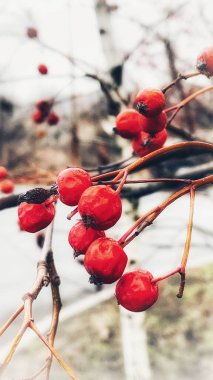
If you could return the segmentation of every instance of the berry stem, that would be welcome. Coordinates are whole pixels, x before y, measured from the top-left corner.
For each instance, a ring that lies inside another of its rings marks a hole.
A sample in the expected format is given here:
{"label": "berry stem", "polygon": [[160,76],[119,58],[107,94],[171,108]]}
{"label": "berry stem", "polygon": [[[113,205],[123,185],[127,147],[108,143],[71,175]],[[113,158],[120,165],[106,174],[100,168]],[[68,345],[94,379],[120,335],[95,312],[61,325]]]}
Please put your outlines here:
{"label": "berry stem", "polygon": [[124,174],[122,180],[121,180],[119,185],[117,189],[116,188],[116,193],[120,193],[126,182],[126,179],[128,175],[128,171],[126,171],[128,170],[124,171]]}
{"label": "berry stem", "polygon": [[182,101],[175,105],[167,108],[167,109],[163,110],[167,113],[177,109],[178,111],[176,113],[188,103],[192,100],[198,96],[211,90],[213,90],[213,86],[210,86],[206,87],[197,91],[186,98],[182,100]]}
{"label": "berry stem", "polygon": [[184,74],[179,74],[177,78],[168,85],[161,90],[163,91],[161,92],[166,93],[166,91],[176,85],[179,81],[184,80],[186,80],[193,77],[201,75],[201,73],[197,71],[193,72]]}
{"label": "berry stem", "polygon": [[153,281],[150,282],[155,283],[156,283],[163,280],[168,278],[174,275],[175,274],[179,273],[181,269],[179,266],[178,268],[177,268],[174,270],[163,276],[158,277],[151,280]]}
{"label": "berry stem", "polygon": [[[192,183],[192,180],[188,179],[170,178],[149,178],[151,179],[133,180],[127,180],[125,181],[125,185],[132,184],[137,184],[161,182],[176,182],[189,184]],[[106,185],[119,184],[122,182],[120,181],[101,181],[99,182],[95,182],[92,184],[101,184],[99,183]]]}
{"label": "berry stem", "polygon": [[187,262],[188,259],[191,242],[192,231],[193,225],[194,208],[195,194],[195,189],[192,187],[191,186],[190,193],[190,209],[188,226],[187,231],[187,235],[185,244],[184,251],[181,263],[181,272],[184,272]]}
{"label": "berry stem", "polygon": [[77,214],[78,210],[78,207],[75,208],[75,209],[70,212],[67,216],[67,219],[70,220],[71,220],[72,217],[76,214]]}
{"label": "berry stem", "polygon": [[0,336],[3,335],[3,334],[11,324],[20,314],[23,310],[24,309],[24,305],[21,305],[14,313],[7,321],[2,327],[0,330]]}

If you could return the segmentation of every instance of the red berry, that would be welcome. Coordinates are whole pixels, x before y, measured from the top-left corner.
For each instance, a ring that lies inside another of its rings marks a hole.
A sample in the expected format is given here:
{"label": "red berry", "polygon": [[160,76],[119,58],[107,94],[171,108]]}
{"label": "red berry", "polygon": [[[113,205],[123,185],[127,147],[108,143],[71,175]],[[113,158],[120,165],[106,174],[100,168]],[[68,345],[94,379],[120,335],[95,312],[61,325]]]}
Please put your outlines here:
{"label": "red berry", "polygon": [[73,206],[77,205],[82,194],[86,189],[92,185],[92,181],[90,176],[89,175],[85,170],[78,168],[68,168],[59,173],[59,174],[56,181],[58,188],[60,199],[64,204],[68,205]]}
{"label": "red berry", "polygon": [[145,132],[152,134],[159,132],[165,128],[166,126],[167,120],[167,116],[165,112],[163,110],[160,114],[154,117],[144,117],[143,121],[142,130]]}
{"label": "red berry", "polygon": [[2,192],[7,194],[13,192],[14,188],[14,183],[13,181],[9,179],[7,179],[3,180],[0,184],[0,187]]}
{"label": "red berry", "polygon": [[38,32],[36,28],[32,27],[28,27],[27,30],[27,36],[30,38],[37,38],[38,36]]}
{"label": "red berry", "polygon": [[44,115],[40,110],[37,110],[33,112],[32,117],[33,122],[37,123],[35,124],[39,124],[41,123],[45,120],[45,116]]}
{"label": "red berry", "polygon": [[46,65],[44,64],[39,64],[38,66],[38,70],[40,74],[45,75],[48,73],[48,69]]}
{"label": "red berry", "polygon": [[19,222],[21,230],[22,230],[33,233],[37,232],[45,228],[50,224],[53,219],[55,215],[55,208],[53,204],[53,203],[46,205],[45,203],[37,204],[30,204],[23,202],[19,205],[18,210],[18,212]]}
{"label": "red berry", "polygon": [[116,296],[118,303],[128,310],[136,312],[144,311],[153,305],[157,301],[158,297],[158,287],[157,283],[152,283],[153,276],[150,272],[143,270],[137,270],[135,271],[129,272],[123,275],[118,282],[116,286]]}
{"label": "red berry", "polygon": [[165,106],[165,97],[162,91],[158,89],[144,89],[138,93],[135,99],[135,102],[137,102],[137,108],[140,113],[146,116],[151,117],[157,116],[162,111]]}
{"label": "red berry", "polygon": [[198,56],[197,60],[197,64],[196,66],[197,68],[200,72],[208,77],[212,76],[213,74],[213,46],[208,48],[207,48]]}
{"label": "red berry", "polygon": [[141,132],[139,136],[132,141],[132,146],[134,151],[138,156],[142,157],[162,147],[164,144],[167,138],[167,133],[166,129],[163,129],[163,130],[157,133],[152,135],[144,132]]}
{"label": "red berry", "polygon": [[117,117],[116,118],[116,128],[114,129],[116,133],[117,133],[124,138],[130,139],[136,136],[142,129],[142,117],[137,111],[133,109],[129,109],[129,110],[119,113]]}
{"label": "red berry", "polygon": [[90,282],[97,284],[103,283],[110,284],[114,282],[121,277],[123,273],[127,263],[127,255],[117,241],[107,237],[103,237],[96,240],[91,244],[86,252],[84,260],[84,265],[87,271],[91,275]]}
{"label": "red berry", "polygon": [[43,99],[39,100],[36,104],[36,108],[42,113],[44,117],[47,117],[49,114],[50,110],[52,106],[52,101],[48,100],[44,100]]}
{"label": "red berry", "polygon": [[58,124],[59,120],[60,120],[58,115],[54,112],[52,112],[48,115],[47,119],[47,123],[50,125],[54,125]]}
{"label": "red berry", "polygon": [[86,228],[83,222],[81,221],[80,221],[74,225],[71,229],[69,233],[68,238],[69,243],[74,250],[74,256],[76,257],[80,255],[81,254],[85,254],[88,248],[93,241],[101,237],[105,237],[105,235],[104,231],[97,231],[90,227]]}
{"label": "red berry", "polygon": [[1,166],[0,167],[0,179],[3,179],[7,177],[8,173],[7,169],[5,167]]}
{"label": "red berry", "polygon": [[121,200],[119,194],[110,187],[105,185],[97,185],[89,188],[83,193],[79,201],[78,206],[78,210],[86,226],[90,226],[98,230],[106,230],[113,226],[119,219],[121,215],[122,211],[122,205]]}

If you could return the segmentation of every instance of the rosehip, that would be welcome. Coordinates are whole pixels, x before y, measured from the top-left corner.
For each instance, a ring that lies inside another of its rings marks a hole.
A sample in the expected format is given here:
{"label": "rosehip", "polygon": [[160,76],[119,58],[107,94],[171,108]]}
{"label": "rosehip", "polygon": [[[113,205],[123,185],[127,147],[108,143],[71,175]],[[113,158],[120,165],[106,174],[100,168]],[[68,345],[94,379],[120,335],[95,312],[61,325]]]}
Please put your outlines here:
{"label": "rosehip", "polygon": [[45,116],[43,114],[40,110],[37,110],[33,112],[32,117],[33,122],[37,123],[35,124],[39,124],[41,123],[45,120]]}
{"label": "rosehip", "polygon": [[132,141],[132,146],[134,151],[138,156],[142,157],[162,147],[164,144],[167,138],[167,133],[166,129],[163,129],[163,130],[157,133],[152,135],[144,132],[141,132],[139,136]]}
{"label": "rosehip", "polygon": [[7,169],[5,167],[1,166],[0,167],[0,179],[3,179],[7,177],[8,173]]}
{"label": "rosehip", "polygon": [[143,270],[137,270],[135,271],[129,272],[123,275],[118,282],[116,286],[116,296],[118,303],[128,310],[136,312],[144,311],[150,307],[157,301],[158,297],[158,287],[157,283],[152,283],[153,276],[150,272]]}
{"label": "rosehip", "polygon": [[32,27],[28,27],[27,30],[27,35],[28,37],[34,39],[32,38],[37,38],[38,34],[38,32],[36,28]]}
{"label": "rosehip", "polygon": [[96,240],[91,244],[86,252],[84,259],[84,265],[88,273],[91,275],[90,280],[91,283],[99,284],[101,283],[110,284],[114,282],[121,277],[123,273],[127,263],[127,255],[117,241],[107,237],[103,237]]}
{"label": "rosehip", "polygon": [[52,221],[55,215],[55,208],[53,204],[54,203],[51,203],[47,205],[45,203],[37,204],[30,204],[23,202],[19,205],[18,210],[18,212],[19,222],[21,230],[28,231],[26,232],[34,233],[39,231],[47,227]]}
{"label": "rosehip", "polygon": [[52,112],[48,115],[47,119],[47,123],[50,125],[54,125],[58,124],[59,120],[59,116],[54,112]]}
{"label": "rosehip", "polygon": [[197,60],[197,64],[196,66],[197,68],[200,72],[208,77],[212,76],[213,74],[213,46],[208,48],[207,48],[198,56]]}
{"label": "rosehip", "polygon": [[85,170],[78,168],[68,168],[59,173],[59,174],[56,181],[58,188],[59,195],[60,199],[64,204],[68,205],[73,206],[77,205],[82,194],[86,189],[92,185],[92,181],[90,176],[89,175]]}
{"label": "rosehip", "polygon": [[40,74],[45,75],[48,73],[48,69],[46,65],[44,64],[39,64],[38,66],[38,70]]}
{"label": "rosehip", "polygon": [[162,91],[158,89],[144,89],[138,93],[135,99],[135,102],[137,102],[137,108],[140,113],[146,116],[152,117],[157,115],[162,111],[165,106],[165,97]]}
{"label": "rosehip", "polygon": [[13,192],[14,188],[14,183],[13,181],[9,179],[7,179],[3,180],[0,184],[0,187],[2,192],[7,194]]}
{"label": "rosehip", "polygon": [[106,230],[113,226],[119,219],[121,215],[122,211],[122,205],[121,200],[119,194],[110,187],[105,185],[97,185],[89,188],[83,193],[79,201],[78,206],[78,210],[86,226],[90,226],[95,229],[100,230]]}
{"label": "rosehip", "polygon": [[160,114],[154,117],[144,117],[143,119],[142,130],[145,132],[152,134],[159,132],[165,128],[166,127],[167,119],[166,113],[163,110]]}
{"label": "rosehip", "polygon": [[40,110],[44,117],[47,117],[48,116],[52,105],[52,101],[48,100],[42,100],[44,99],[40,100],[36,103],[36,107],[39,111]]}
{"label": "rosehip", "polygon": [[81,254],[85,254],[88,248],[93,241],[101,237],[105,237],[105,235],[104,231],[97,231],[90,227],[86,228],[83,222],[81,221],[80,221],[74,225],[71,229],[69,233],[68,238],[69,243],[74,250],[74,257],[76,257],[80,255]]}
{"label": "rosehip", "polygon": [[117,133],[124,138],[130,139],[136,136],[142,129],[142,118],[140,114],[135,110],[133,109],[129,109],[129,110],[119,113],[117,117],[116,118],[116,128],[114,128],[115,132]]}

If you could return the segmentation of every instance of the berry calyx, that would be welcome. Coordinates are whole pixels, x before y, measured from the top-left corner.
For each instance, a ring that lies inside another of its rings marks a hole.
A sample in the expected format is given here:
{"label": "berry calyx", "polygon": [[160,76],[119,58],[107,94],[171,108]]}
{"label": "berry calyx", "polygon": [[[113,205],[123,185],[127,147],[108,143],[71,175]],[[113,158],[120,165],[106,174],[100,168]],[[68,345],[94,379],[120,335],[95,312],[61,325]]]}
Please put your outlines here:
{"label": "berry calyx", "polygon": [[213,46],[208,48],[207,48],[198,56],[197,61],[196,67],[200,72],[208,77],[211,77],[213,74]]}
{"label": "berry calyx", "polygon": [[39,64],[38,66],[38,70],[40,74],[45,75],[48,73],[48,69],[46,65],[44,64]]}
{"label": "berry calyx", "polygon": [[54,112],[52,112],[48,115],[47,119],[47,123],[52,126],[53,125],[54,125],[58,124],[59,120],[60,120],[58,115]]}
{"label": "berry calyx", "polygon": [[70,206],[74,206],[78,204],[80,198],[84,191],[92,185],[92,181],[90,176],[89,175],[85,170],[78,168],[69,168],[60,172],[58,176],[56,181],[58,188],[59,197],[61,201],[65,204]]}
{"label": "berry calyx", "polygon": [[159,132],[165,128],[166,126],[167,120],[167,116],[165,112],[163,110],[160,114],[154,117],[144,117],[143,119],[142,130],[145,132],[152,134]]}
{"label": "berry calyx", "polygon": [[127,255],[117,241],[107,237],[103,237],[96,240],[91,244],[86,252],[84,259],[84,265],[88,273],[91,275],[90,280],[91,283],[99,284],[103,283],[110,284],[114,282],[120,278],[123,273],[127,263]]}
{"label": "berry calyx", "polygon": [[3,179],[7,177],[8,173],[7,169],[3,166],[0,166],[0,179]]}
{"label": "berry calyx", "polygon": [[137,270],[135,271],[129,272],[123,275],[118,282],[116,286],[116,296],[118,303],[128,310],[135,312],[139,312],[144,311],[151,307],[158,299],[158,287],[157,283],[152,283],[153,276],[149,271],[143,270]]}
{"label": "berry calyx", "polygon": [[32,38],[37,38],[38,36],[38,32],[36,28],[32,27],[28,27],[27,30],[27,35],[28,37],[34,39]]}
{"label": "berry calyx", "polygon": [[121,200],[119,194],[110,187],[105,185],[97,185],[89,188],[83,193],[79,201],[78,208],[80,214],[82,218],[84,223],[87,227],[91,227],[98,230],[106,230],[113,226],[119,219],[121,215],[122,211],[122,205]]}
{"label": "berry calyx", "polygon": [[163,93],[160,89],[144,89],[138,93],[135,99],[136,104],[137,102],[137,106],[138,112],[139,112],[144,115],[149,117],[153,117],[156,116],[161,113],[165,106],[165,97]]}
{"label": "berry calyx", "polygon": [[140,157],[142,157],[162,147],[164,144],[166,140],[168,135],[166,129],[163,129],[163,130],[155,134],[150,134],[145,132],[141,132],[139,136],[134,139],[133,138],[132,145],[133,149],[136,154]]}
{"label": "berry calyx", "polygon": [[82,254],[85,254],[91,243],[97,239],[101,237],[105,237],[105,235],[104,231],[97,231],[90,227],[86,228],[83,222],[81,221],[80,221],[74,225],[71,229],[69,233],[68,238],[69,243],[74,250],[74,257],[76,257]]}
{"label": "berry calyx", "polygon": [[14,188],[14,182],[12,180],[8,179],[4,179],[0,184],[0,188],[3,193],[8,194],[12,192],[13,192]]}
{"label": "berry calyx", "polygon": [[43,122],[44,122],[45,118],[46,118],[44,114],[39,110],[35,110],[37,111],[34,111],[32,115],[32,119],[34,123],[39,124]]}
{"label": "berry calyx", "polygon": [[136,136],[142,129],[142,117],[137,111],[133,109],[129,109],[118,114],[116,118],[116,128],[114,128],[114,131],[118,134],[124,138],[130,139]]}
{"label": "berry calyx", "polygon": [[55,215],[55,208],[53,203],[51,203],[47,205],[45,203],[37,204],[29,204],[25,202],[23,202],[19,205],[18,209],[18,213],[19,223],[21,230],[28,231],[26,232],[34,233],[39,231],[47,227],[52,221]]}

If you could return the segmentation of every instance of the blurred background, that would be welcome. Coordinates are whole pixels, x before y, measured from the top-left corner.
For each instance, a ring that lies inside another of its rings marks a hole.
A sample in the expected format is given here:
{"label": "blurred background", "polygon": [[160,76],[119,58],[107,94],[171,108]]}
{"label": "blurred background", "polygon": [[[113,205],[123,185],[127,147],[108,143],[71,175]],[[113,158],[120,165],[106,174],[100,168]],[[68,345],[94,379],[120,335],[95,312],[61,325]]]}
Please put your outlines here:
{"label": "blurred background", "polygon": [[[195,70],[196,56],[205,48],[212,45],[213,29],[213,6],[211,0],[149,0],[59,0],[0,0],[0,164],[7,167],[16,185],[14,190],[17,194],[39,185],[47,186],[53,183],[57,173],[68,165],[96,168],[98,173],[104,170],[99,167],[132,156],[131,143],[114,135],[115,117],[124,107],[133,107],[134,97],[141,88],[150,87],[163,88],[179,75]],[[67,233],[78,217],[69,222],[65,217],[70,210],[58,203],[53,242],[56,264],[61,280],[61,294],[63,307],[55,346],[82,380],[107,379],[148,380],[211,379],[213,367],[212,303],[213,287],[212,281],[213,269],[213,229],[212,224],[213,192],[210,187],[199,191],[196,200],[194,226],[186,289],[183,300],[177,300],[178,276],[160,284],[160,299],[147,313],[131,314],[118,307],[114,297],[114,285],[97,289],[88,283],[88,275],[78,259],[74,261],[71,249],[67,241]],[[19,304],[23,295],[30,287],[35,276],[40,249],[36,243],[36,237],[19,230],[15,207],[0,212],[1,238],[1,262],[0,271],[1,307],[0,320],[1,326]],[[127,247],[131,265],[148,269],[157,277],[178,266],[183,251],[188,216],[189,200],[187,196],[173,204],[140,236]],[[166,146],[178,141],[199,140],[213,142],[212,121],[212,92],[196,99],[181,110],[170,127]],[[160,161],[134,174],[134,178],[165,177],[200,178],[213,172],[212,155],[199,151],[188,150],[184,153],[172,155],[169,159]],[[124,213],[118,224],[109,231],[109,236],[119,238],[132,224],[133,220],[168,197],[172,189],[165,184],[146,184],[135,188],[127,187],[123,193]],[[46,352],[41,343],[28,331],[3,377],[4,380],[31,379],[33,374],[44,362]],[[203,87],[211,84],[212,80],[202,76],[180,82],[167,92],[167,106],[172,105]],[[45,123],[36,124],[32,118],[36,102],[42,99],[54,100],[54,110],[60,118],[58,125],[51,126]],[[43,332],[47,332],[51,316],[50,292],[48,288],[42,291],[33,307],[35,319]],[[2,359],[21,322],[20,317],[0,340],[0,354]],[[50,379],[69,378],[55,361]],[[42,75],[37,71],[40,63],[48,66],[48,75]],[[29,27],[37,30],[38,38],[29,38]]]}

